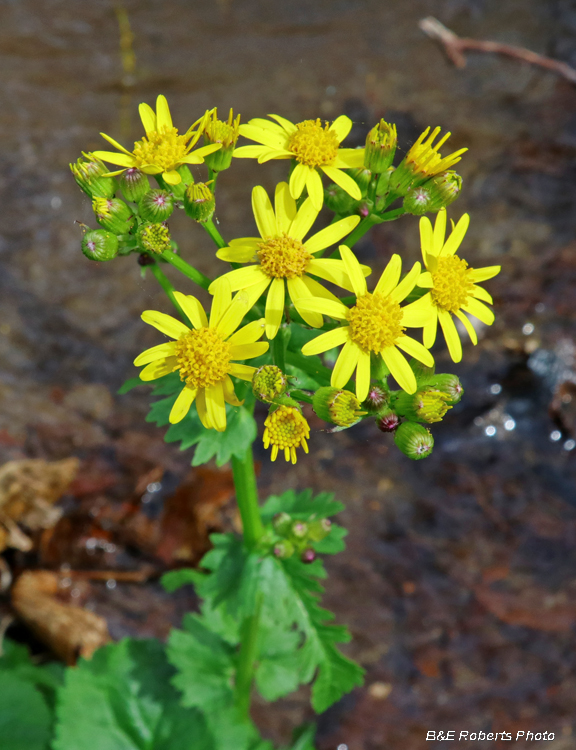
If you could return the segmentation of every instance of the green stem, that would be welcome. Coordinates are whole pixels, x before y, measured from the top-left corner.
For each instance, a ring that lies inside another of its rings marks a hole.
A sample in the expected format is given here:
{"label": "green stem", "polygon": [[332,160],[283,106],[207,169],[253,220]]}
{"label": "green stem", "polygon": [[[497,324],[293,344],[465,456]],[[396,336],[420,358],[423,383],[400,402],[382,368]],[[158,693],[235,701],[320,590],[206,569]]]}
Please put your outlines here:
{"label": "green stem", "polygon": [[310,404],[313,404],[313,400],[312,396],[308,393],[304,391],[297,389],[294,390],[290,391],[290,396],[296,400],[299,401]]}
{"label": "green stem", "polygon": [[260,621],[261,595],[257,601],[255,613],[243,621],[241,629],[241,645],[236,673],[235,688],[235,703],[242,715],[248,717],[250,708],[252,682],[253,682],[255,664],[258,654],[258,634]]}
{"label": "green stem", "polygon": [[188,319],[181,307],[177,301],[174,294],[175,288],[167,278],[156,263],[154,265],[150,265],[149,267],[152,273],[184,321],[188,324]]}
{"label": "green stem", "polygon": [[272,342],[272,354],[273,364],[279,368],[284,374],[286,371],[286,345],[284,331],[281,326]]}
{"label": "green stem", "polygon": [[218,248],[222,248],[227,247],[227,244],[222,237],[214,224],[213,219],[209,219],[200,223],[204,229],[210,236]]}
{"label": "green stem", "polygon": [[256,478],[253,459],[252,447],[249,445],[242,459],[232,455],[232,469],[237,501],[242,521],[245,545],[250,549],[254,548],[257,544],[264,531],[259,509]]}
{"label": "green stem", "polygon": [[214,171],[210,168],[208,168],[209,176],[208,182],[212,181],[212,185],[211,189],[214,194],[216,190],[216,184],[219,173],[218,171]]}
{"label": "green stem", "polygon": [[187,277],[203,288],[207,290],[211,283],[211,280],[170,250],[164,250],[161,257],[162,257]]}

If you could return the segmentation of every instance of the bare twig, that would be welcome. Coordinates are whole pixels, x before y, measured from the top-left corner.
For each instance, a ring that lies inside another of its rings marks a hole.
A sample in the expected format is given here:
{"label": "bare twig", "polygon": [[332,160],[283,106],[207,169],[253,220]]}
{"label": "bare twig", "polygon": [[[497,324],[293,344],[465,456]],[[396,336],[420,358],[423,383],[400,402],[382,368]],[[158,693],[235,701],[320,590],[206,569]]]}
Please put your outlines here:
{"label": "bare twig", "polygon": [[466,67],[466,60],[464,52],[469,50],[501,54],[539,66],[555,72],[573,83],[576,83],[576,70],[567,64],[538,54],[525,48],[491,41],[459,37],[432,16],[420,20],[419,25],[420,29],[431,38],[441,42],[448,57],[456,67],[461,68]]}

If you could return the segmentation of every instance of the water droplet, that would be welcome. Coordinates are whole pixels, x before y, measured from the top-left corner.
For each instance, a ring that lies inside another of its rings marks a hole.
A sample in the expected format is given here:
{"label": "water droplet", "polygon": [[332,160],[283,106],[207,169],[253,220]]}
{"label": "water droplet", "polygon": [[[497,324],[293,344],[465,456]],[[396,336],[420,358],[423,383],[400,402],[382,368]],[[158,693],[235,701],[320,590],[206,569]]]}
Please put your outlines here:
{"label": "water droplet", "polygon": [[71,597],[77,599],[75,598],[79,598],[81,593],[79,588],[73,588],[70,593]]}
{"label": "water droplet", "polygon": [[348,750],[348,746],[345,744],[339,744],[337,748],[337,750]]}
{"label": "water droplet", "polygon": [[538,313],[542,313],[546,309],[546,305],[542,302],[540,302],[536,304],[534,310]]}
{"label": "water droplet", "polygon": [[502,386],[497,383],[490,386],[489,390],[491,394],[496,395],[500,394],[502,391]]}
{"label": "water droplet", "polygon": [[159,482],[153,482],[147,485],[147,492],[152,493],[159,492],[162,488],[162,484]]}
{"label": "water droplet", "polygon": [[527,336],[532,334],[534,332],[534,328],[535,328],[533,324],[528,322],[523,325],[522,329],[522,333]]}
{"label": "water droplet", "polygon": [[569,439],[567,440],[566,440],[563,446],[564,450],[569,451],[573,451],[576,446],[576,441],[573,439]]}
{"label": "water droplet", "polygon": [[560,440],[562,436],[560,431],[559,430],[555,430],[551,432],[549,437],[551,441],[556,442]]}
{"label": "water droplet", "polygon": [[114,579],[110,579],[106,581],[106,585],[107,589],[111,590],[115,589],[117,584],[115,580]]}
{"label": "water droplet", "polygon": [[492,425],[488,425],[485,429],[485,434],[490,437],[495,436],[497,431],[496,427]]}
{"label": "water droplet", "polygon": [[505,430],[510,431],[514,430],[516,426],[515,420],[511,418],[509,418],[504,422],[504,426],[503,424]]}

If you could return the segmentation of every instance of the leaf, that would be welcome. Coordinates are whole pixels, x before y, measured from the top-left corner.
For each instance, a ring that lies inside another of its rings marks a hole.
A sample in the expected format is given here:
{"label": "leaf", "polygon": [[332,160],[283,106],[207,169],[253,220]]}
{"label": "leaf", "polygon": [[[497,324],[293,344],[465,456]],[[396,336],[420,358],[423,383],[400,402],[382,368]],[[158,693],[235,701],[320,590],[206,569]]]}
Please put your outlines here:
{"label": "leaf", "polygon": [[20,678],[38,686],[47,699],[50,706],[54,704],[56,690],[62,684],[64,669],[63,665],[58,662],[52,662],[39,666],[34,664],[31,660],[28,649],[24,646],[7,639],[2,642],[3,653],[0,659],[0,675],[8,671]]}
{"label": "leaf", "polygon": [[310,724],[297,728],[293,733],[292,744],[288,750],[315,750],[314,742],[316,733],[316,725]]}
{"label": "leaf", "polygon": [[171,571],[163,575],[160,580],[161,584],[168,593],[172,593],[183,586],[197,583],[198,577],[203,575],[196,570],[188,568],[182,568],[182,569]]}
{"label": "leaf", "polygon": [[10,750],[48,750],[52,729],[53,716],[44,697],[34,684],[14,671],[2,669],[0,673],[0,747]]}
{"label": "leaf", "polygon": [[117,391],[117,395],[123,395],[129,392],[135,388],[141,386],[147,385],[149,384],[143,381],[138,377],[132,377],[125,381],[122,385]]}
{"label": "leaf", "polygon": [[198,711],[180,706],[178,694],[169,682],[175,671],[167,662],[162,644],[153,640],[125,640],[98,650],[90,661],[80,660],[76,668],[66,670],[65,686],[60,690],[57,711],[56,739],[53,744],[53,750],[77,750],[84,747],[93,750],[188,750],[192,746],[196,750],[213,750],[213,744],[204,719]]}
{"label": "leaf", "polygon": [[261,509],[261,515],[264,523],[269,523],[277,513],[286,512],[298,520],[309,519],[313,514],[318,518],[325,518],[335,515],[343,510],[345,506],[341,503],[333,500],[333,493],[323,492],[313,497],[312,490],[308,489],[298,493],[293,490],[289,490],[280,495],[273,495],[269,497]]}

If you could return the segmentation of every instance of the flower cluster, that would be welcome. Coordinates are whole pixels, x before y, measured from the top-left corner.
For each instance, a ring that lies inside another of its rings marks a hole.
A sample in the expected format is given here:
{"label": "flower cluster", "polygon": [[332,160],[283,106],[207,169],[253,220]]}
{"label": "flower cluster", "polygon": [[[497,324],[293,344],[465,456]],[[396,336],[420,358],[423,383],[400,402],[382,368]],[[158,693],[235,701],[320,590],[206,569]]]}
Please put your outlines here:
{"label": "flower cluster", "polygon": [[[353,122],[344,115],[330,123],[312,118],[295,123],[276,114],[242,123],[231,111],[226,122],[218,120],[216,109],[207,111],[182,134],[174,126],[166,98],[159,95],[155,111],[145,103],[139,109],[145,133],[130,151],[105,134],[101,135],[118,150],[85,154],[70,168],[78,184],[91,199],[99,229],[85,231],[81,248],[88,259],[102,261],[137,252],[143,272],[150,266],[181,316],[181,320],[156,311],[146,310],[141,318],[171,339],[141,353],[135,361],[143,381],[153,381],[177,372],[181,386],[168,417],[173,425],[185,419],[193,405],[204,428],[224,432],[227,427],[227,404],[235,409],[243,405],[234,388],[238,380],[251,382],[250,404],[256,399],[269,408],[262,438],[274,461],[279,453],[295,464],[299,446],[307,453],[310,429],[302,404],[339,431],[370,417],[383,432],[392,432],[398,449],[415,460],[429,455],[434,444],[428,425],[439,422],[461,397],[463,389],[456,375],[435,374],[432,350],[439,324],[453,362],[462,360],[461,328],[475,345],[478,341],[476,320],[489,326],[493,321],[492,298],[480,284],[499,273],[499,265],[473,269],[458,253],[470,222],[467,214],[462,215],[446,237],[448,207],[459,195],[463,180],[453,170],[466,148],[441,156],[440,151],[450,134],[438,139],[440,128],[423,132],[397,167],[393,166],[397,142],[396,126],[382,120],[369,132],[364,148],[342,148]],[[291,164],[286,180],[277,184],[272,198],[260,184],[252,189],[252,208],[256,230],[253,236],[224,240],[213,222],[218,174],[233,165],[233,157],[267,162],[276,158]],[[422,260],[404,269],[400,255],[393,254],[374,283],[366,283],[373,270],[359,261],[353,246],[372,225],[408,214],[419,216]],[[175,209],[182,209],[215,240],[218,259],[233,266],[211,281],[180,256],[167,224]],[[213,295],[209,314],[197,298],[174,290],[159,267],[167,261]],[[205,163],[209,179],[196,183],[189,166]],[[279,557],[300,548],[290,536],[279,542]],[[329,225],[316,226],[324,204],[336,214]],[[256,144],[236,146],[240,135]],[[434,226],[425,213],[437,213]],[[121,167],[110,172],[103,162]],[[303,376],[309,390],[298,388]],[[154,176],[158,187],[151,188],[149,176]],[[400,389],[391,390],[390,377]]]}

